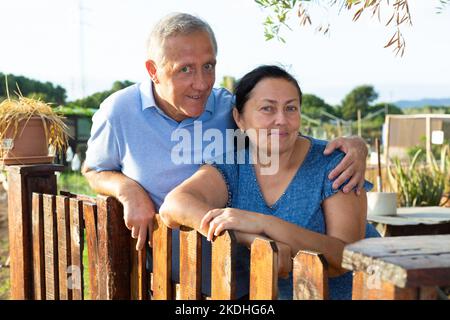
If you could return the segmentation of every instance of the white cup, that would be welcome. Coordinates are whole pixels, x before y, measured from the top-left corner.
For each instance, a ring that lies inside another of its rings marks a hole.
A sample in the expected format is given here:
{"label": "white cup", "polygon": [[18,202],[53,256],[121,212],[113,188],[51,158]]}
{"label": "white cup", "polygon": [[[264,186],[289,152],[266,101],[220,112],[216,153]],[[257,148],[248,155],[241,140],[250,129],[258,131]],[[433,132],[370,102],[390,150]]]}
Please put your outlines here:
{"label": "white cup", "polygon": [[367,192],[368,211],[368,215],[372,216],[376,215],[381,216],[393,216],[397,214],[397,194],[394,192]]}

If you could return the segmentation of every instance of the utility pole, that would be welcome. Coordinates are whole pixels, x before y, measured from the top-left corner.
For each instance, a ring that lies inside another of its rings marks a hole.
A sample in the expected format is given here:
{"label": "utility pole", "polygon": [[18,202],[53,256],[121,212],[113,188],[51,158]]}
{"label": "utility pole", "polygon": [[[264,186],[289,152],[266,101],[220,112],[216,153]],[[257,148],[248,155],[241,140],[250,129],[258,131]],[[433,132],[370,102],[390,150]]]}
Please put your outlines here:
{"label": "utility pole", "polygon": [[84,9],[83,4],[83,0],[79,0],[78,2],[79,6],[78,5],[79,13],[79,49],[80,77],[80,84],[82,98],[86,96],[85,70],[84,51],[84,28],[83,13]]}
{"label": "utility pole", "polygon": [[361,111],[359,108],[357,111],[357,118],[358,132],[358,136],[361,137],[362,137],[361,128]]}

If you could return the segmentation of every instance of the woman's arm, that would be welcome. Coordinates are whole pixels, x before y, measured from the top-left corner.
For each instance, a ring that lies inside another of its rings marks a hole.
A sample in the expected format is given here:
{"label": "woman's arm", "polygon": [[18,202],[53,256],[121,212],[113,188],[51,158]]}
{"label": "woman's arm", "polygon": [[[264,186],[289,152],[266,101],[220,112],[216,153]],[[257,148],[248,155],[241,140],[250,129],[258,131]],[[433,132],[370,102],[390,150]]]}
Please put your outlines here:
{"label": "woman's arm", "polygon": [[175,188],[166,196],[162,205],[159,210],[161,217],[165,224],[171,228],[177,228],[181,225],[187,226],[195,229],[206,236],[206,230],[200,229],[200,222],[206,212],[214,208],[224,207],[228,200],[228,191],[224,180],[220,173],[213,167],[209,165],[204,165],[195,173]]}
{"label": "woman's arm", "polygon": [[354,193],[345,194],[340,192],[326,199],[322,204],[327,228],[325,235],[311,231],[273,216],[229,208],[212,210],[202,219],[201,228],[209,227],[207,234],[209,239],[226,229],[232,229],[250,233],[264,234],[273,240],[288,244],[293,256],[300,250],[310,250],[323,253],[330,265],[329,276],[337,276],[347,271],[341,268],[343,250],[345,245],[362,239],[365,233],[366,217],[366,195],[364,190],[359,197]]}
{"label": "woman's arm", "polygon": [[[188,226],[197,230],[201,233],[206,236],[208,230],[207,226],[202,228],[200,223],[205,214],[214,208],[224,208],[228,200],[228,191],[224,180],[220,173],[212,166],[206,165],[200,168],[195,174],[171,191],[166,197],[163,204],[160,208],[159,213],[164,223],[171,228],[176,228],[182,225]],[[278,272],[280,277],[286,277],[292,269],[292,265],[290,247],[282,242],[276,241],[278,252]],[[235,233],[237,242],[249,248],[254,240],[258,238],[268,239],[266,237],[256,234],[236,231]]]}

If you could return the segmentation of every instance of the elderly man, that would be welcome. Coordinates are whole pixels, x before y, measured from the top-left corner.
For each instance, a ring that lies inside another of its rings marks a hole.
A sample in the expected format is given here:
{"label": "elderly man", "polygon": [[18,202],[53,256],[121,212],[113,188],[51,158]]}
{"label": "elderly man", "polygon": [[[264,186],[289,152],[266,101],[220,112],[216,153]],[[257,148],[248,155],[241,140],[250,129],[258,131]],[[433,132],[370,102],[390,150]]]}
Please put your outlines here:
{"label": "elderly man", "polygon": [[[200,122],[202,130],[215,129],[225,134],[226,129],[236,128],[231,113],[234,101],[233,95],[224,89],[214,89],[217,45],[213,31],[207,23],[188,14],[177,13],[169,15],[158,22],[152,31],[148,41],[148,59],[145,64],[151,81],[133,85],[115,93],[105,100],[93,118],[93,124],[83,172],[91,187],[98,193],[114,196],[123,204],[125,225],[131,230],[132,237],[138,239],[136,249],[142,249],[148,236],[152,234],[152,220],[168,192],[194,173],[204,159],[204,144],[192,143],[190,159],[201,160],[181,164],[173,162],[173,151],[179,143],[172,137],[181,130],[186,130],[194,136]],[[353,188],[362,186],[364,175],[367,149],[361,138],[338,138],[329,144],[326,151],[330,153],[337,147],[348,154],[332,174],[339,177],[335,182],[336,187],[351,177],[346,193]]]}

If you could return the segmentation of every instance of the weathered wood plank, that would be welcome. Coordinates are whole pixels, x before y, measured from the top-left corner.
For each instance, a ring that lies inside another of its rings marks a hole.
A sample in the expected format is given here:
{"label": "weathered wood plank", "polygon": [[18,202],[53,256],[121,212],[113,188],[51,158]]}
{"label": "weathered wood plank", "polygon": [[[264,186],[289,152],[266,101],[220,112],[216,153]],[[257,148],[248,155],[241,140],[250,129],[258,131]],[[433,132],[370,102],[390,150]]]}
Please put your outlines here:
{"label": "weathered wood plank", "polygon": [[250,270],[250,287],[249,300],[272,300],[277,299],[278,293],[278,249],[274,241],[256,238],[251,245]]}
{"label": "weathered wood plank", "polygon": [[123,208],[120,202],[113,197],[97,196],[97,226],[99,266],[100,273],[99,274],[99,298],[108,300],[125,299],[130,299],[130,251],[130,232],[126,227],[123,218]]}
{"label": "weathered wood plank", "polygon": [[172,284],[171,279],[172,265],[171,261],[172,255],[172,235],[171,231],[163,222],[158,213],[156,214],[155,219],[153,234],[153,299],[158,300],[168,300],[172,299]]}
{"label": "weathered wood plank", "polygon": [[72,293],[68,285],[68,270],[71,265],[70,234],[70,217],[69,198],[62,196],[56,196],[56,212],[57,220],[58,258],[59,290],[59,300],[72,300]]}
{"label": "weathered wood plank", "polygon": [[179,298],[183,300],[199,300],[201,297],[201,277],[202,267],[201,263],[202,255],[202,247],[201,234],[194,229],[182,226],[180,229],[180,289]]}
{"label": "weathered wood plank", "polygon": [[25,165],[23,166],[6,166],[8,173],[8,183],[9,187],[8,196],[8,221],[10,256],[10,269],[11,299],[17,300],[32,299],[34,295],[33,282],[32,228],[32,192],[52,194],[56,194],[56,180],[55,171],[61,171],[64,166],[52,165]]}
{"label": "weathered wood plank", "polygon": [[376,273],[369,274],[359,271],[354,273],[353,282],[353,286],[352,299],[355,300],[415,300],[419,298],[418,295],[419,291],[418,288],[399,288],[391,283],[383,281],[378,277]]}
{"label": "weathered wood plank", "polygon": [[56,205],[55,196],[44,194],[43,196],[44,218],[44,236],[45,260],[46,282],[46,300],[59,300],[59,291],[58,258],[58,251],[57,226],[56,211],[55,213]]}
{"label": "weathered wood plank", "polygon": [[33,261],[34,298],[36,300],[45,300],[46,295],[45,282],[45,262],[44,239],[43,205],[43,199],[42,194],[37,193],[33,193],[32,208],[32,217]]}
{"label": "weathered wood plank", "polygon": [[223,232],[213,240],[212,247],[212,259],[211,282],[211,298],[214,300],[232,300],[236,299],[236,276],[235,272],[236,256],[236,241],[234,233],[228,230]]}
{"label": "weathered wood plank", "polygon": [[83,201],[83,209],[84,221],[86,233],[86,238],[88,254],[89,286],[90,284],[90,298],[93,300],[99,300],[99,281],[98,276],[99,272],[98,268],[99,266],[98,249],[97,226],[97,208],[96,204],[88,203]]}
{"label": "weathered wood plank", "polygon": [[84,300],[84,277],[83,258],[84,234],[83,213],[82,202],[76,199],[69,199],[70,213],[70,229],[71,241],[70,245],[71,251],[71,266],[68,271],[71,275],[68,280],[69,287],[72,291],[72,300]]}
{"label": "weathered wood plank", "polygon": [[[343,267],[347,268],[344,264],[348,265],[349,269],[360,268],[358,266],[347,263],[352,260],[352,254],[364,253],[364,256],[369,256],[374,258],[383,257],[411,255],[436,254],[450,253],[450,235],[436,235],[432,236],[416,236],[398,237],[374,238],[364,239],[352,244],[345,246],[343,261]],[[360,266],[364,268],[365,264]]]}
{"label": "weathered wood plank", "polygon": [[[372,272],[368,269],[377,269],[381,280],[392,283],[400,288],[424,286],[444,286],[450,284],[450,236],[442,235],[437,236],[400,237],[392,238],[366,239],[345,247],[342,266],[347,269],[369,273]],[[368,240],[378,240],[376,241],[366,241]]]}
{"label": "weathered wood plank", "polygon": [[298,252],[294,259],[293,274],[294,300],[327,300],[329,297],[328,282],[328,264],[323,254],[309,251],[302,251],[304,250]]}
{"label": "weathered wood plank", "polygon": [[131,290],[130,294],[132,300],[148,300],[148,275],[146,269],[146,250],[145,246],[142,250],[136,251],[137,239],[131,239],[130,244],[130,259],[131,263],[130,282]]}

